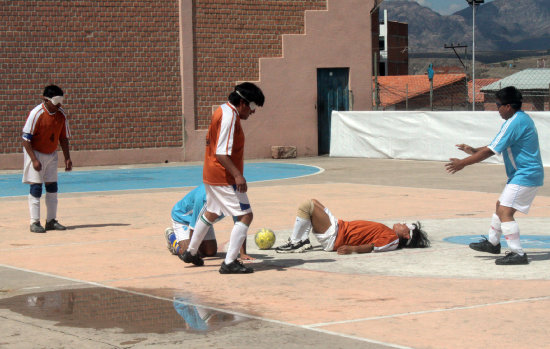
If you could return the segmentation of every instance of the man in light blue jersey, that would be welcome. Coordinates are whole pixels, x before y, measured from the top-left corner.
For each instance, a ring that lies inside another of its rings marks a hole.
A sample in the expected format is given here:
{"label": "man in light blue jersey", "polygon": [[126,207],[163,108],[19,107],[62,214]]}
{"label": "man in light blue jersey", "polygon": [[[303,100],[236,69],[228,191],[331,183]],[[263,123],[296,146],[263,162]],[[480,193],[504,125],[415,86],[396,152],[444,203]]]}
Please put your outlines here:
{"label": "man in light blue jersey", "polygon": [[[172,223],[172,227],[166,228],[165,235],[168,250],[173,254],[181,258],[184,252],[187,248],[195,228],[195,224],[206,208],[206,194],[204,184],[201,184],[190,192],[183,198],[175,204],[171,212]],[[199,252],[206,257],[216,256],[217,250],[217,242],[214,229],[211,226],[199,248]],[[240,251],[240,256],[241,260],[251,260],[252,258],[246,254],[246,239]],[[218,221],[222,219],[223,215],[218,218]]]}
{"label": "man in light blue jersey", "polygon": [[495,263],[499,265],[507,265],[528,264],[527,254],[523,251],[520,242],[520,232],[518,224],[513,218],[516,211],[527,214],[536,195],[538,188],[543,185],[544,171],[540,153],[539,143],[537,130],[533,121],[526,113],[521,110],[522,102],[522,93],[511,85],[496,92],[497,107],[500,115],[505,121],[498,134],[488,146],[474,148],[465,144],[456,145],[459,149],[469,154],[469,157],[462,159],[451,158],[449,163],[445,165],[448,172],[453,174],[467,166],[484,160],[495,154],[502,154],[504,160],[508,181],[496,205],[496,211],[493,215],[489,232],[489,239],[485,238],[479,242],[470,244],[469,247],[477,251],[499,254],[501,249],[500,238],[503,233],[511,251],[503,257],[496,259]]}

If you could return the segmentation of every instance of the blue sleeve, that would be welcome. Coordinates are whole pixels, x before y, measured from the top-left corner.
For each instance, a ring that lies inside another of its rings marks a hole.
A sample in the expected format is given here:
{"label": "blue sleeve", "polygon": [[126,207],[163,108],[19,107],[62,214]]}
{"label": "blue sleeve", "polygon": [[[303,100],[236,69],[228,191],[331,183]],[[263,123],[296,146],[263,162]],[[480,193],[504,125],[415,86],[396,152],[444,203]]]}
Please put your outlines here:
{"label": "blue sleeve", "polygon": [[504,123],[499,132],[488,147],[496,153],[499,154],[514,143],[516,142],[517,129],[520,125],[517,119],[512,121]]}

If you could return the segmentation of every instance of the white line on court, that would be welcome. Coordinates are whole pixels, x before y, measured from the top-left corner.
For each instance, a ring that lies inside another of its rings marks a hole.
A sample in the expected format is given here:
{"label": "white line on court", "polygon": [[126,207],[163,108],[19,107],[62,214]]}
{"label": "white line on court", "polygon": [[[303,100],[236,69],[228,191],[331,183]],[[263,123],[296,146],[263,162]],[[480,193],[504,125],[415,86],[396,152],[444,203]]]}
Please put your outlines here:
{"label": "white line on court", "polygon": [[334,322],[319,323],[315,324],[307,325],[303,326],[311,328],[326,326],[359,322],[401,317],[416,315],[419,315],[435,313],[452,311],[461,310],[466,310],[485,307],[497,305],[501,305],[535,301],[544,300],[550,300],[550,296],[544,296],[540,297],[535,297],[519,299],[507,301],[488,303],[469,306],[446,308],[429,310],[405,313],[395,314],[373,317],[359,319],[338,321]]}
{"label": "white line on court", "polygon": [[[187,304],[215,311],[243,317],[250,319],[262,321],[280,325],[293,327],[340,337],[364,342],[386,346],[390,348],[405,349],[413,349],[413,348],[390,343],[383,342],[371,339],[359,337],[312,327],[311,325],[299,325],[262,317],[252,315],[228,310],[219,308],[202,305],[197,303],[185,302]],[[165,301],[173,302],[176,300],[168,298],[156,296],[144,293],[127,290],[98,283],[66,277],[56,275],[48,273],[35,271],[3,264],[0,264],[1,267],[19,271],[31,273],[44,276],[51,277],[83,284],[87,284],[130,294],[142,296]]]}

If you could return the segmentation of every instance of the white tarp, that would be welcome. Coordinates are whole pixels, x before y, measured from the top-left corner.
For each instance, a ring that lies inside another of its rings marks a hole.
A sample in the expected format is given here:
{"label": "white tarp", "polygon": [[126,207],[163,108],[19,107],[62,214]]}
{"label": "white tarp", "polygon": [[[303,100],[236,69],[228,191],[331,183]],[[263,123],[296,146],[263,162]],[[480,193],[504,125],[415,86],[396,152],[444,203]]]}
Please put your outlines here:
{"label": "white tarp", "polygon": [[[332,111],[331,128],[330,156],[341,157],[391,158],[400,159],[446,161],[451,157],[462,158],[468,155],[457,149],[456,144],[464,143],[474,147],[478,147],[488,145],[499,131],[501,126],[504,121],[496,111],[471,112],[463,111],[449,112],[395,111],[354,111],[344,112]],[[545,166],[550,166],[550,112],[527,112],[535,122],[538,132],[542,159]],[[495,163],[502,163],[502,159],[498,156],[494,156],[485,161]]]}

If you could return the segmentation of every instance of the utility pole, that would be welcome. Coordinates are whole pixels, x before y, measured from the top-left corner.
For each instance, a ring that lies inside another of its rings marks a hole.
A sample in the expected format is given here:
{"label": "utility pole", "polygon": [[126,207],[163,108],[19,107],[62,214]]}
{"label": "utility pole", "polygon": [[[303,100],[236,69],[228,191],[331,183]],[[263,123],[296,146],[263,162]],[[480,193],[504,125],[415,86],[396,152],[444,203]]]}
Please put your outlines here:
{"label": "utility pole", "polygon": [[472,111],[475,111],[475,12],[476,6],[480,5],[480,4],[484,3],[484,0],[466,0],[471,7],[472,5],[472,100]]}

